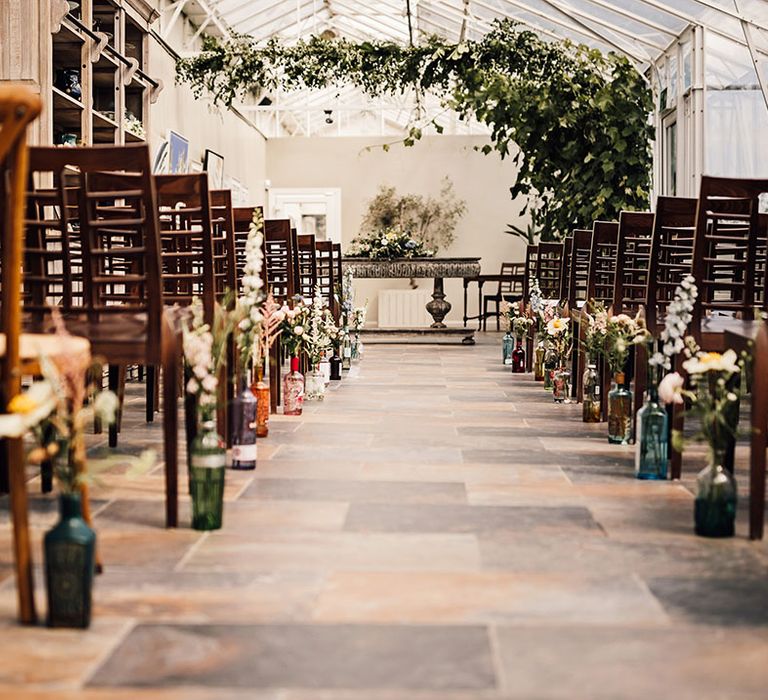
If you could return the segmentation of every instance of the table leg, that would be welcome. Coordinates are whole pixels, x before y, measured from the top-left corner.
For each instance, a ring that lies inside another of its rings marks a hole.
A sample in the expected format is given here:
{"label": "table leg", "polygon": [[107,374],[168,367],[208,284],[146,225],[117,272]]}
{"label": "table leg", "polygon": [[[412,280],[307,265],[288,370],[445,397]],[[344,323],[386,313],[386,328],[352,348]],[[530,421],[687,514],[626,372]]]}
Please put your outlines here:
{"label": "table leg", "polygon": [[451,304],[445,300],[444,287],[444,283],[443,278],[434,278],[434,287],[432,299],[426,306],[427,311],[432,317],[434,321],[430,328],[443,329],[447,327],[442,321],[451,309]]}
{"label": "table leg", "polygon": [[479,281],[478,284],[478,331],[481,331],[484,318],[484,314],[482,300],[482,292],[484,281]]}
{"label": "table leg", "polygon": [[463,280],[463,325],[466,329],[468,318],[467,314],[468,312],[468,291],[469,281],[466,277]]}

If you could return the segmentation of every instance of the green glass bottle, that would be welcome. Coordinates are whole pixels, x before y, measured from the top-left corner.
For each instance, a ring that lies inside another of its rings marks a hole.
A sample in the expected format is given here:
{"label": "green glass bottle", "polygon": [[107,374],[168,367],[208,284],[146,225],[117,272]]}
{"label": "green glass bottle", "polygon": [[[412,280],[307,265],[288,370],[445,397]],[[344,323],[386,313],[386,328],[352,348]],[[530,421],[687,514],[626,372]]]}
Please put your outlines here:
{"label": "green glass bottle", "polygon": [[658,390],[653,374],[651,374],[646,400],[636,417],[636,435],[635,474],[638,479],[649,480],[664,480],[667,476],[668,448],[668,415],[666,409],[659,403]]}
{"label": "green glass bottle", "polygon": [[95,561],[95,533],[82,518],[80,493],[62,493],[59,497],[60,520],[44,537],[46,586],[48,603],[47,625],[51,627],[87,628],[90,624],[92,603],[92,589]]}
{"label": "green glass bottle", "polygon": [[608,396],[608,442],[612,444],[630,444],[632,437],[632,395],[626,384],[626,376],[622,371],[615,374],[615,383]]}
{"label": "green glass bottle", "polygon": [[189,462],[190,493],[192,498],[192,528],[198,530],[213,530],[221,528],[222,524],[224,485],[226,466],[226,451],[221,437],[217,434],[215,421],[207,416],[203,421],[191,447]]}
{"label": "green glass bottle", "polygon": [[735,479],[723,466],[725,448],[711,447],[709,465],[697,475],[697,492],[695,502],[694,518],[695,522],[695,533],[700,536],[716,538],[731,537],[735,535],[735,521],[737,505],[737,489]]}

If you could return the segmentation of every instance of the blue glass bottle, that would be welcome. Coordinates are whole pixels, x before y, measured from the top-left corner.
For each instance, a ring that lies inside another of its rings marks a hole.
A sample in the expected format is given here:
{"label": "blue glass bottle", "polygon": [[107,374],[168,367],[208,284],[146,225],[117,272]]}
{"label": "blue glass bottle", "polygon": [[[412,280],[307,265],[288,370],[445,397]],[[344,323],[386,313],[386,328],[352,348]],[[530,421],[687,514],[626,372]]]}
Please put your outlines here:
{"label": "blue glass bottle", "polygon": [[635,474],[638,479],[649,480],[665,480],[667,476],[668,455],[669,451],[668,418],[667,412],[659,401],[657,386],[652,375],[650,382],[645,403],[637,413],[636,426]]}
{"label": "blue glass bottle", "polygon": [[723,466],[725,449],[718,446],[711,446],[709,465],[697,475],[697,491],[694,510],[695,532],[699,536],[716,538],[731,537],[735,535],[735,521],[737,505],[737,489],[735,479]]}
{"label": "blue glass bottle", "polygon": [[508,332],[506,332],[502,340],[502,357],[504,365],[512,365],[513,361],[512,357],[514,350],[514,341],[512,335]]}

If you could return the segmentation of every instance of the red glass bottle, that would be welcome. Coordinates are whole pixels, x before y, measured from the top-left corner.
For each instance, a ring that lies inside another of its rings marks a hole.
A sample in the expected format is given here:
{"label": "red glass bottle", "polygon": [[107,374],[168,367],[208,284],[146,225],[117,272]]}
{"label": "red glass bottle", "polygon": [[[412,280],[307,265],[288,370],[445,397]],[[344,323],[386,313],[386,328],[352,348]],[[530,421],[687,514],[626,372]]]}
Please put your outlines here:
{"label": "red glass bottle", "polygon": [[283,398],[285,415],[301,415],[302,411],[304,395],[304,377],[299,371],[299,357],[291,357],[291,371],[285,376],[284,383],[284,391]]}
{"label": "red glass bottle", "polygon": [[512,354],[512,373],[525,373],[526,369],[526,355],[521,338],[517,338],[516,342],[516,346]]}

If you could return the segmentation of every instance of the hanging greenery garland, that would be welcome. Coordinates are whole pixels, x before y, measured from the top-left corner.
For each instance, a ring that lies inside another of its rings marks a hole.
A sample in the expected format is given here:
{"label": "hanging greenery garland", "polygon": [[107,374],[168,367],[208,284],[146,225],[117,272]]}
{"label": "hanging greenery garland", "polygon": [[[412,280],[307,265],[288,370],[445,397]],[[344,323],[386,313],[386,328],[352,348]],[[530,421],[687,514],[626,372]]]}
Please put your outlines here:
{"label": "hanging greenery garland", "polygon": [[[503,157],[510,155],[520,170],[510,191],[513,198],[523,194],[535,202],[534,223],[545,239],[566,234],[576,227],[590,227],[595,219],[615,219],[621,210],[648,208],[653,130],[648,121],[653,99],[645,81],[626,57],[566,42],[547,42],[509,20],[502,20],[480,40],[452,44],[434,36],[413,47],[389,42],[355,42],[315,37],[287,46],[274,39],[260,46],[251,37],[239,36],[226,42],[206,37],[201,54],[177,61],[177,81],[190,84],[197,97],[209,92],[215,104],[228,105],[264,90],[293,90],[353,84],[372,97],[397,94],[413,89],[438,95],[447,108],[455,110],[463,120],[472,116],[490,128],[492,142],[481,149],[487,154],[495,150]],[[404,142],[410,146],[422,136],[423,125],[413,123]]]}

